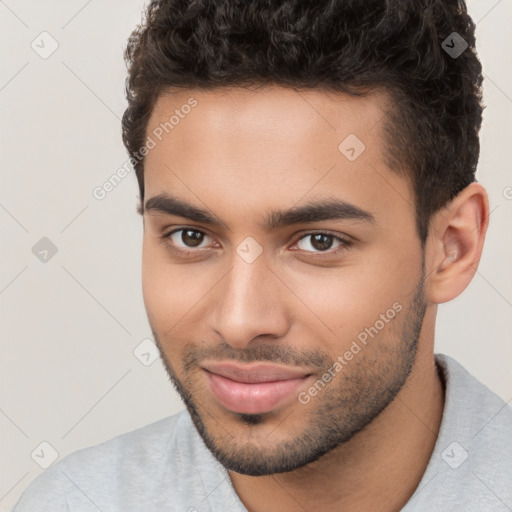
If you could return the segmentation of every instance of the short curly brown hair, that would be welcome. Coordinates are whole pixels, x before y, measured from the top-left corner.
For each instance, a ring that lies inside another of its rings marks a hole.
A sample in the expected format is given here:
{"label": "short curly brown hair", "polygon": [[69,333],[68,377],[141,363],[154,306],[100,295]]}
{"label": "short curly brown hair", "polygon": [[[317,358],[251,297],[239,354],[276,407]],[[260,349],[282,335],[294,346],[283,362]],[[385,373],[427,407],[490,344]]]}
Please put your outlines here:
{"label": "short curly brown hair", "polygon": [[[143,213],[144,193],[144,160],[139,153],[146,140],[146,128],[157,98],[166,89],[199,87],[203,89],[271,83],[294,88],[316,88],[362,96],[376,89],[386,91],[393,104],[383,123],[387,163],[390,168],[411,179],[415,196],[417,229],[420,240],[424,244],[432,214],[451,201],[461,190],[474,181],[479,154],[479,134],[482,118],[482,69],[475,50],[475,27],[462,0],[154,0],[148,5],[140,25],[131,33],[125,52],[128,75],[126,82],[127,107],[122,120],[122,137],[135,168],[140,191],[139,211]],[[450,50],[458,44],[460,56]]]}

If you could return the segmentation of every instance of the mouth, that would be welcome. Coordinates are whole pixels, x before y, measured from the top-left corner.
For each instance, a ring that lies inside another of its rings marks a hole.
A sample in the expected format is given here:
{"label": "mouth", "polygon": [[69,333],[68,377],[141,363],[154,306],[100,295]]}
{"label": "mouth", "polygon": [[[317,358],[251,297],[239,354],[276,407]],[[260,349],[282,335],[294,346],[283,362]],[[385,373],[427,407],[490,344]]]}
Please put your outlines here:
{"label": "mouth", "polygon": [[259,363],[241,364],[228,361],[224,362],[207,362],[201,365],[207,379],[211,393],[222,406],[233,412],[252,414],[267,412],[276,409],[290,399],[312,374],[307,369],[295,367],[278,366],[273,364]]}

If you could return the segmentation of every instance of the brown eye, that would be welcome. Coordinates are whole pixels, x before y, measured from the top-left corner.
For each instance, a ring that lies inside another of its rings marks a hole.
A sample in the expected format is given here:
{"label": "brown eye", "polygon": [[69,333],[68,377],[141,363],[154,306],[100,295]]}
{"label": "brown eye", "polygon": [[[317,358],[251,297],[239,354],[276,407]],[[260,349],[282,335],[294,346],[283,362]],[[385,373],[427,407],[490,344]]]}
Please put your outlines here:
{"label": "brown eye", "polygon": [[329,251],[332,247],[343,248],[350,245],[349,241],[335,235],[327,233],[309,233],[300,239],[297,243],[299,249],[309,252],[331,252],[333,253],[338,251]]}
{"label": "brown eye", "polygon": [[198,230],[187,228],[180,228],[182,229],[175,230],[165,236],[173,245],[177,246],[177,248],[186,250],[189,248],[195,248],[199,247],[204,240],[208,236],[204,233]]}
{"label": "brown eye", "polygon": [[194,247],[199,246],[204,237],[204,234],[198,231],[192,230],[182,230],[181,240],[186,246]]}

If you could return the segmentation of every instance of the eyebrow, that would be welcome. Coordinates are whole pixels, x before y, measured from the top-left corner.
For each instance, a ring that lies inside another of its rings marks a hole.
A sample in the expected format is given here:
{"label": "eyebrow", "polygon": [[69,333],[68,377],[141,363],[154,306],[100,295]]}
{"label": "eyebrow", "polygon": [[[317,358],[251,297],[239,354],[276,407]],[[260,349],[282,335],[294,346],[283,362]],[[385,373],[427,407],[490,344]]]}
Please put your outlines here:
{"label": "eyebrow", "polygon": [[[357,220],[374,223],[376,218],[369,212],[347,202],[334,198],[329,198],[314,202],[286,210],[272,210],[259,226],[263,229],[271,230],[302,223],[311,223],[328,220]],[[144,211],[160,213],[182,217],[197,222],[219,227],[225,224],[208,211],[197,207],[185,201],[166,194],[160,194],[147,200],[144,206]]]}

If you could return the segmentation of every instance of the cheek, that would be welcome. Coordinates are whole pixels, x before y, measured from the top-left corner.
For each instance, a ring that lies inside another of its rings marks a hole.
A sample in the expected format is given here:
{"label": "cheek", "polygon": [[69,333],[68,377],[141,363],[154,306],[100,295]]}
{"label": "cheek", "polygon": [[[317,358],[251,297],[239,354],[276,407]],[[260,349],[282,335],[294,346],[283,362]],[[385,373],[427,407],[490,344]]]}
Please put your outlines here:
{"label": "cheek", "polygon": [[143,245],[142,262],[142,289],[144,302],[148,317],[153,329],[163,338],[179,338],[181,333],[191,329],[190,324],[201,310],[205,295],[212,286],[204,272],[198,265],[178,264],[171,262],[165,249],[156,242],[145,240]]}
{"label": "cheek", "polygon": [[180,296],[179,282],[176,271],[162,256],[162,248],[158,247],[156,243],[145,239],[143,244],[142,261],[142,290],[145,307],[152,326],[156,330],[158,334],[162,335],[164,329],[169,329],[177,320],[179,312]]}
{"label": "cheek", "polygon": [[[293,282],[290,287],[307,307],[304,314],[299,317],[302,323],[311,323],[306,319],[311,317],[316,329],[321,328],[333,350],[339,352],[362,332],[378,323],[383,338],[393,338],[395,332],[403,320],[403,315],[396,310],[404,310],[411,298],[410,294],[415,287],[419,278],[419,268],[398,258],[381,253],[367,257],[362,261],[353,260],[345,266],[337,269],[328,269],[324,272],[315,272],[294,275]],[[385,315],[386,322],[382,324],[381,315]]]}

